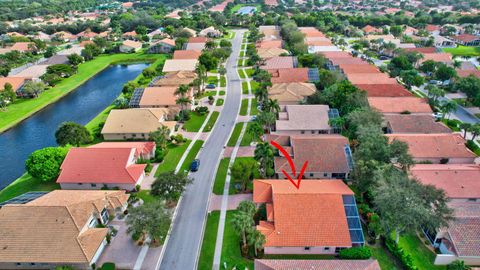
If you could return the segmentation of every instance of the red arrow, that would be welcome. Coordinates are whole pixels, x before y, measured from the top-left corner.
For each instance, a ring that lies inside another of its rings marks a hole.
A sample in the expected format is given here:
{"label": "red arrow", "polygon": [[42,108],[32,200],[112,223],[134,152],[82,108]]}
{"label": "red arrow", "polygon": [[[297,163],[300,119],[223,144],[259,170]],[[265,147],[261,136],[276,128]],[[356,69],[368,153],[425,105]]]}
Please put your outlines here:
{"label": "red arrow", "polygon": [[[308,159],[303,165],[299,175],[296,181],[294,181],[290,175],[284,170],[282,170],[283,173],[292,184],[298,189],[300,188],[300,184],[308,164]],[[273,141],[269,142],[275,147],[286,157],[289,164],[293,173],[293,176],[296,177],[296,173],[295,164],[294,164],[292,159],[288,152],[281,146],[277,143]]]}

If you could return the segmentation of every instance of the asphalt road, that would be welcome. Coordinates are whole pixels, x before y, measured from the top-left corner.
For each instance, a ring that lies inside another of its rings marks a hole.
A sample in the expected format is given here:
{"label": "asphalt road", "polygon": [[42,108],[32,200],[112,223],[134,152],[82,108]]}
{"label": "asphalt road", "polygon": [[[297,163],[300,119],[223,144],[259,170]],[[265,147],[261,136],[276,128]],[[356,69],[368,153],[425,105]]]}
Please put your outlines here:
{"label": "asphalt road", "polygon": [[215,178],[215,169],[222,154],[222,151],[228,140],[232,129],[234,128],[236,118],[239,110],[242,90],[241,82],[236,70],[238,56],[241,46],[244,30],[236,30],[236,35],[232,42],[232,53],[226,64],[228,86],[227,95],[222,112],[217,120],[217,123],[199,154],[201,165],[198,171],[189,175],[194,179],[192,184],[187,187],[177,213],[173,228],[159,269],[166,270],[186,270],[195,269],[196,265],[196,260],[200,250],[201,246],[204,224],[206,220],[207,208],[211,190],[212,183]]}

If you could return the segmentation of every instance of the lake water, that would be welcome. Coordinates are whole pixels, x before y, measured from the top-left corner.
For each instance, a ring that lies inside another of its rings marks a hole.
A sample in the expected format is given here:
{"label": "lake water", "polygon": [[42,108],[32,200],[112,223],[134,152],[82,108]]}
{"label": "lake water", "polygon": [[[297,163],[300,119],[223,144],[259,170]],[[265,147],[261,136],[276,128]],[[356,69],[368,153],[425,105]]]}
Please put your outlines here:
{"label": "lake water", "polygon": [[8,185],[24,173],[25,169],[24,163],[28,156],[35,150],[50,146],[57,146],[54,134],[60,123],[67,121],[72,121],[84,125],[97,115],[113,102],[120,93],[123,85],[128,81],[134,79],[148,64],[132,64],[130,65],[115,65],[109,67],[92,78],[77,89],[53,104],[20,123],[16,126],[0,135],[0,189]]}

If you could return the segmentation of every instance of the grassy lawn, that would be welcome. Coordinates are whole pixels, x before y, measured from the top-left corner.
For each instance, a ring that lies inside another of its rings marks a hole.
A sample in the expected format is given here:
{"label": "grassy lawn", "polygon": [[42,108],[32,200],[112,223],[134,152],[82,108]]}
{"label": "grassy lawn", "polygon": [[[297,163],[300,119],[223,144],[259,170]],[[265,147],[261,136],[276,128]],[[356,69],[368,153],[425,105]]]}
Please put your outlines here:
{"label": "grassy lawn", "polygon": [[[249,94],[248,86],[248,82],[244,81],[246,82],[242,82],[242,93],[245,95]],[[242,73],[243,75],[243,72]]]}
{"label": "grassy lawn", "polygon": [[198,263],[198,270],[211,270],[213,265],[213,259],[215,251],[215,247],[217,234],[219,219],[220,215],[220,211],[213,211],[207,215],[207,222],[204,233],[202,244],[201,251]]}
{"label": "grassy lawn", "polygon": [[247,115],[248,107],[248,99],[242,99],[241,107],[240,109],[240,113],[238,113],[242,116],[246,116]]}
{"label": "grassy lawn", "polygon": [[224,102],[224,99],[220,98],[216,100],[216,106],[223,106]]}
{"label": "grassy lawn", "polygon": [[403,248],[405,252],[411,255],[415,265],[417,266],[419,270],[442,269],[447,269],[443,266],[437,266],[433,264],[435,258],[435,254],[424,245],[421,240],[417,235],[407,235],[400,238],[399,243],[399,247]]}
{"label": "grassy lawn", "polygon": [[142,199],[146,204],[154,202],[158,200],[158,198],[151,195],[149,190],[141,190],[136,194],[138,198]]}
{"label": "grassy lawn", "polygon": [[251,92],[254,94],[258,88],[259,87],[259,83],[257,81],[251,80],[250,83],[251,88]]}
{"label": "grassy lawn", "polygon": [[218,84],[218,80],[217,76],[208,76],[207,81],[208,84],[213,84],[217,85]]}
{"label": "grassy lawn", "polygon": [[227,93],[223,90],[221,90],[219,93],[220,96],[223,96]]}
{"label": "grassy lawn", "polygon": [[103,139],[100,133],[101,131],[101,127],[105,122],[111,110],[115,107],[114,105],[110,105],[88,123],[85,126],[90,132],[93,135],[94,139],[93,143],[101,142]]}
{"label": "grassy lawn", "polygon": [[392,255],[388,253],[385,247],[381,246],[369,246],[370,249],[372,254],[372,257],[378,260],[379,263],[382,270],[397,270],[402,269],[401,266],[397,265],[395,262],[396,259]]}
{"label": "grassy lawn", "polygon": [[[238,162],[246,162],[257,163],[257,161],[252,157],[237,157],[235,160],[233,165]],[[230,182],[229,191],[229,195],[233,195],[238,193],[238,191],[235,187],[236,183],[234,179],[232,178]],[[254,176],[254,179],[258,179],[260,177],[260,173],[257,166],[257,169],[253,172]],[[253,182],[249,182],[247,186],[247,190],[252,191],[253,191]]]}
{"label": "grassy lawn", "polygon": [[[242,138],[240,145],[241,146],[250,146],[250,145],[253,141],[253,136],[247,132],[245,132],[243,137]],[[253,124],[252,122],[248,122],[247,125],[247,131],[249,126]]]}
{"label": "grassy lawn", "polygon": [[223,193],[225,183],[227,174],[228,172],[228,165],[230,161],[230,158],[224,158],[220,160],[219,166],[216,173],[216,176],[213,188],[213,193],[217,195],[222,195]]}
{"label": "grassy lawn", "polygon": [[238,59],[237,66],[239,67],[243,66],[243,61],[241,58],[239,61]]}
{"label": "grassy lawn", "polygon": [[242,270],[248,267],[248,269],[254,269],[253,265],[253,261],[242,257],[240,247],[240,236],[234,228],[231,223],[232,218],[236,211],[237,210],[231,210],[227,211],[225,225],[224,237],[223,242],[221,258],[220,265],[221,263],[222,267],[225,262],[227,266],[227,269],[231,269],[234,267],[239,270]]}
{"label": "grassy lawn", "polygon": [[209,96],[215,96],[217,93],[217,91],[215,91],[209,90],[211,91],[206,91],[201,94],[201,95],[196,98],[199,99]]}
{"label": "grassy lawn", "polygon": [[178,145],[170,144],[166,147],[168,148],[168,152],[165,157],[163,161],[159,166],[156,172],[155,176],[157,176],[161,173],[165,172],[174,171],[181,158],[183,154],[186,150],[191,141],[188,141],[181,145]]}
{"label": "grassy lawn", "polygon": [[245,69],[245,71],[248,77],[251,78],[254,72],[254,69],[252,68],[247,68],[249,69]]}
{"label": "grassy lawn", "polygon": [[200,115],[194,112],[191,112],[190,115],[190,119],[184,123],[183,128],[188,132],[198,132],[200,129],[208,114]]}
{"label": "grassy lawn", "polygon": [[226,87],[226,77],[225,76],[221,76],[220,79],[220,87]]}
{"label": "grassy lawn", "polygon": [[226,34],[222,37],[228,39],[232,39],[234,38],[236,33],[230,30],[227,30],[227,34]]}
{"label": "grassy lawn", "polygon": [[245,56],[245,52],[243,51],[241,51],[239,55],[239,57],[244,57]]}
{"label": "grassy lawn", "polygon": [[244,72],[243,69],[238,69],[239,76],[241,79],[245,79],[246,77]]}
{"label": "grassy lawn", "polygon": [[181,167],[180,173],[181,172],[188,171],[192,162],[196,157],[202,146],[204,142],[205,141],[199,140],[197,140],[189,152]]}
{"label": "grassy lawn", "polygon": [[30,191],[49,191],[61,188],[60,186],[54,182],[44,182],[33,177],[27,173],[22,175],[22,176],[0,191],[0,202],[2,202],[10,199]]}
{"label": "grassy lawn", "polygon": [[471,56],[475,57],[480,56],[480,46],[475,47],[469,46],[459,46],[455,48],[444,48],[443,51],[449,53],[450,53],[455,56]]}
{"label": "grassy lawn", "polygon": [[254,97],[254,99],[252,99],[250,113],[250,115],[257,115],[258,113],[258,108],[257,110],[258,103],[257,105],[257,101]]}
{"label": "grassy lawn", "polygon": [[242,127],[243,127],[243,123],[236,123],[236,124],[227,144],[227,146],[231,147],[235,146],[236,143],[240,135]]}
{"label": "grassy lawn", "polygon": [[[211,131],[216,121],[219,116],[219,112],[218,111],[214,111],[209,119],[209,120],[206,125],[203,131],[206,132],[207,132]],[[218,101],[217,104],[218,106]]]}
{"label": "grassy lawn", "polygon": [[246,49],[246,44],[242,44],[241,47],[242,50]]}
{"label": "grassy lawn", "polygon": [[104,55],[98,57],[91,61],[79,65],[77,73],[70,77],[65,79],[54,87],[42,93],[38,98],[32,99],[20,99],[15,103],[10,105],[6,111],[0,113],[0,132],[2,132],[23,120],[50,104],[55,102],[87,81],[95,75],[106,68],[111,64],[131,62],[163,62],[168,56],[161,54],[150,54],[136,53],[134,54],[126,54]]}

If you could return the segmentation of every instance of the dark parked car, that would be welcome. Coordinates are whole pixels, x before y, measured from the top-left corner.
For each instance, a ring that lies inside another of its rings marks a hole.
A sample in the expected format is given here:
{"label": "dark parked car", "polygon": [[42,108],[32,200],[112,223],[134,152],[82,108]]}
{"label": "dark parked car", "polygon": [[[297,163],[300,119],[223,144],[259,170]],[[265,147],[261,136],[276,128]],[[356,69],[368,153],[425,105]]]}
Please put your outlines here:
{"label": "dark parked car", "polygon": [[190,166],[190,170],[193,172],[198,171],[200,165],[200,161],[199,159],[195,159],[191,164]]}
{"label": "dark parked car", "polygon": [[216,87],[216,85],[214,84],[209,84],[205,87],[208,89],[215,89]]}

